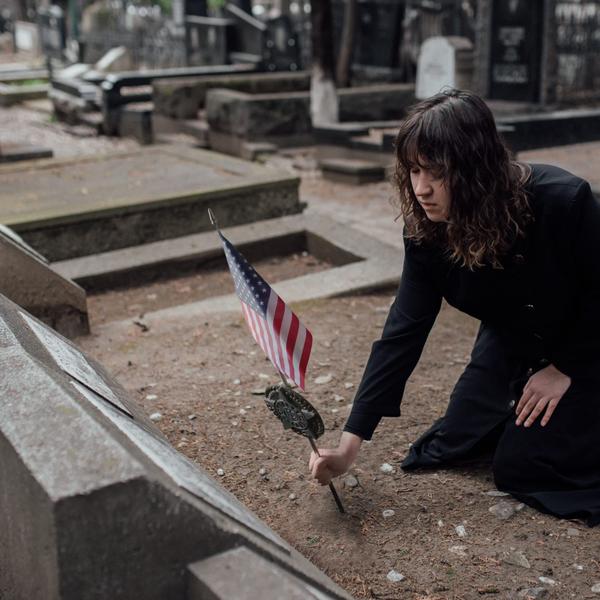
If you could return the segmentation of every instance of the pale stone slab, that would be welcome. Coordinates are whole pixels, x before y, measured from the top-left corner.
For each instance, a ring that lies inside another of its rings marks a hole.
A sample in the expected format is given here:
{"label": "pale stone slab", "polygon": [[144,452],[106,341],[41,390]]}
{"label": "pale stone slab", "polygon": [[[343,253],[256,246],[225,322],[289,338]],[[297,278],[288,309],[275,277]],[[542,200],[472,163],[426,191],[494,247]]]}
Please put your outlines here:
{"label": "pale stone slab", "polygon": [[463,89],[470,89],[473,67],[473,45],[467,38],[453,36],[447,37],[436,36],[427,39],[421,46],[417,69],[416,94],[417,99],[424,99],[436,94],[448,87]]}

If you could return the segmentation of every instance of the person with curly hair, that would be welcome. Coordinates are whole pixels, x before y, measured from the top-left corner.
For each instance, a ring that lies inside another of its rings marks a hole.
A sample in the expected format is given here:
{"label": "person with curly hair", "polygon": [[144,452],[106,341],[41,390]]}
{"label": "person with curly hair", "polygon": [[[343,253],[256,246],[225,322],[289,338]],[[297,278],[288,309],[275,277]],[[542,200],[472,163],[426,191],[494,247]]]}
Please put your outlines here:
{"label": "person with curly hair", "polygon": [[405,384],[416,365],[443,300],[481,322],[469,362],[452,391],[446,413],[413,443],[401,466],[406,470],[463,465],[486,458],[491,459],[496,486],[531,506],[561,518],[585,518],[591,526],[600,523],[600,229],[600,205],[587,182],[555,166],[518,163],[512,159],[498,133],[492,113],[480,97],[467,91],[449,90],[416,104],[402,123],[396,141],[396,180],[404,226],[405,257],[401,281],[380,339],[374,343],[338,448],[321,450],[321,456],[311,455],[308,468],[322,485],[348,470],[356,458],[363,440],[370,440],[382,417],[398,417]]}

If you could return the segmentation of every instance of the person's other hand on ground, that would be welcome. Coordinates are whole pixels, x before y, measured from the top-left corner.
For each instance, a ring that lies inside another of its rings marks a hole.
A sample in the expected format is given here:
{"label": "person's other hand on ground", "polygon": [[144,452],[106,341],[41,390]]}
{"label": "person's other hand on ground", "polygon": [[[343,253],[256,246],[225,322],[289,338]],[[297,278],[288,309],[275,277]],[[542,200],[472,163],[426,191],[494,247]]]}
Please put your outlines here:
{"label": "person's other hand on ground", "polygon": [[343,432],[338,447],[334,449],[319,449],[320,457],[312,451],[309,461],[309,468],[313,477],[322,485],[327,485],[334,478],[348,471],[348,470],[355,460],[362,442],[362,438],[349,432]]}
{"label": "person's other hand on ground", "polygon": [[571,384],[571,378],[561,372],[551,364],[532,375],[524,387],[522,395],[516,408],[517,419],[515,424],[518,426],[524,423],[525,428],[531,426],[539,415],[546,410],[541,420],[541,426],[545,426],[549,421],[560,400]]}

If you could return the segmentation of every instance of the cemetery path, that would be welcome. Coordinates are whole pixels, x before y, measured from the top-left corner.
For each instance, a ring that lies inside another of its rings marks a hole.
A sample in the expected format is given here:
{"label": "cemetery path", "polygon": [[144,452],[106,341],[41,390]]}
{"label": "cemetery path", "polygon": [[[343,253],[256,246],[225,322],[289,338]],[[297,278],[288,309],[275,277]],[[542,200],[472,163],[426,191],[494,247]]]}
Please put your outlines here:
{"label": "cemetery path", "polygon": [[[147,414],[161,413],[157,424],[174,446],[209,472],[275,530],[356,598],[428,600],[529,597],[544,587],[548,598],[595,598],[590,587],[600,582],[598,532],[575,522],[558,520],[522,507],[509,498],[496,497],[488,466],[405,475],[398,467],[411,442],[444,412],[451,388],[466,363],[478,323],[445,305],[405,394],[402,418],[384,420],[371,443],[366,443],[350,475],[335,482],[348,512],[340,516],[327,489],[310,481],[307,467],[310,446],[302,438],[285,432],[268,411],[260,394],[267,384],[278,382],[271,366],[251,338],[239,313],[219,313],[198,321],[176,320],[169,332],[156,332],[134,325],[105,337],[97,332],[76,342],[115,375]],[[309,367],[306,397],[320,410],[327,428],[319,446],[336,445],[373,340],[379,336],[394,291],[379,293],[301,303],[293,307],[313,333],[315,344]],[[310,149],[271,159],[271,164],[302,175],[301,195],[310,212],[329,215],[397,247],[401,246],[401,225],[394,223],[395,209],[388,204],[393,192],[387,182],[352,188],[320,179]],[[18,141],[51,146],[59,157],[127,150],[137,147],[134,141],[99,138],[53,123],[48,115],[21,108],[0,109],[1,141]],[[574,151],[559,149],[527,153],[527,158],[556,162],[576,170],[585,167],[593,184],[600,170],[600,144],[588,144]],[[93,325],[112,319],[112,310],[128,311],[134,302],[126,290],[89,302]],[[138,290],[143,303],[156,293],[158,302],[178,302],[189,293],[181,282],[171,288]],[[501,502],[506,520],[489,512]],[[384,462],[394,467],[390,474],[379,470]],[[332,375],[327,383],[316,384],[317,377]]]}

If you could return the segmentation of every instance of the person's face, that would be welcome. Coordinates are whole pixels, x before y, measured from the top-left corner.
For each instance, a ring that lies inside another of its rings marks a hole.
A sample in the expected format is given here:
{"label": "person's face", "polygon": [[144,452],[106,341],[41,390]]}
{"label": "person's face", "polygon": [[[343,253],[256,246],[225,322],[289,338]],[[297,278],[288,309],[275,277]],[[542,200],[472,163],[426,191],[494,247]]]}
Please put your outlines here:
{"label": "person's face", "polygon": [[427,217],[434,222],[444,222],[448,220],[451,200],[450,191],[446,185],[444,179],[436,175],[431,171],[419,165],[416,165],[411,168],[410,175],[411,183],[413,191],[419,203],[425,212]]}

